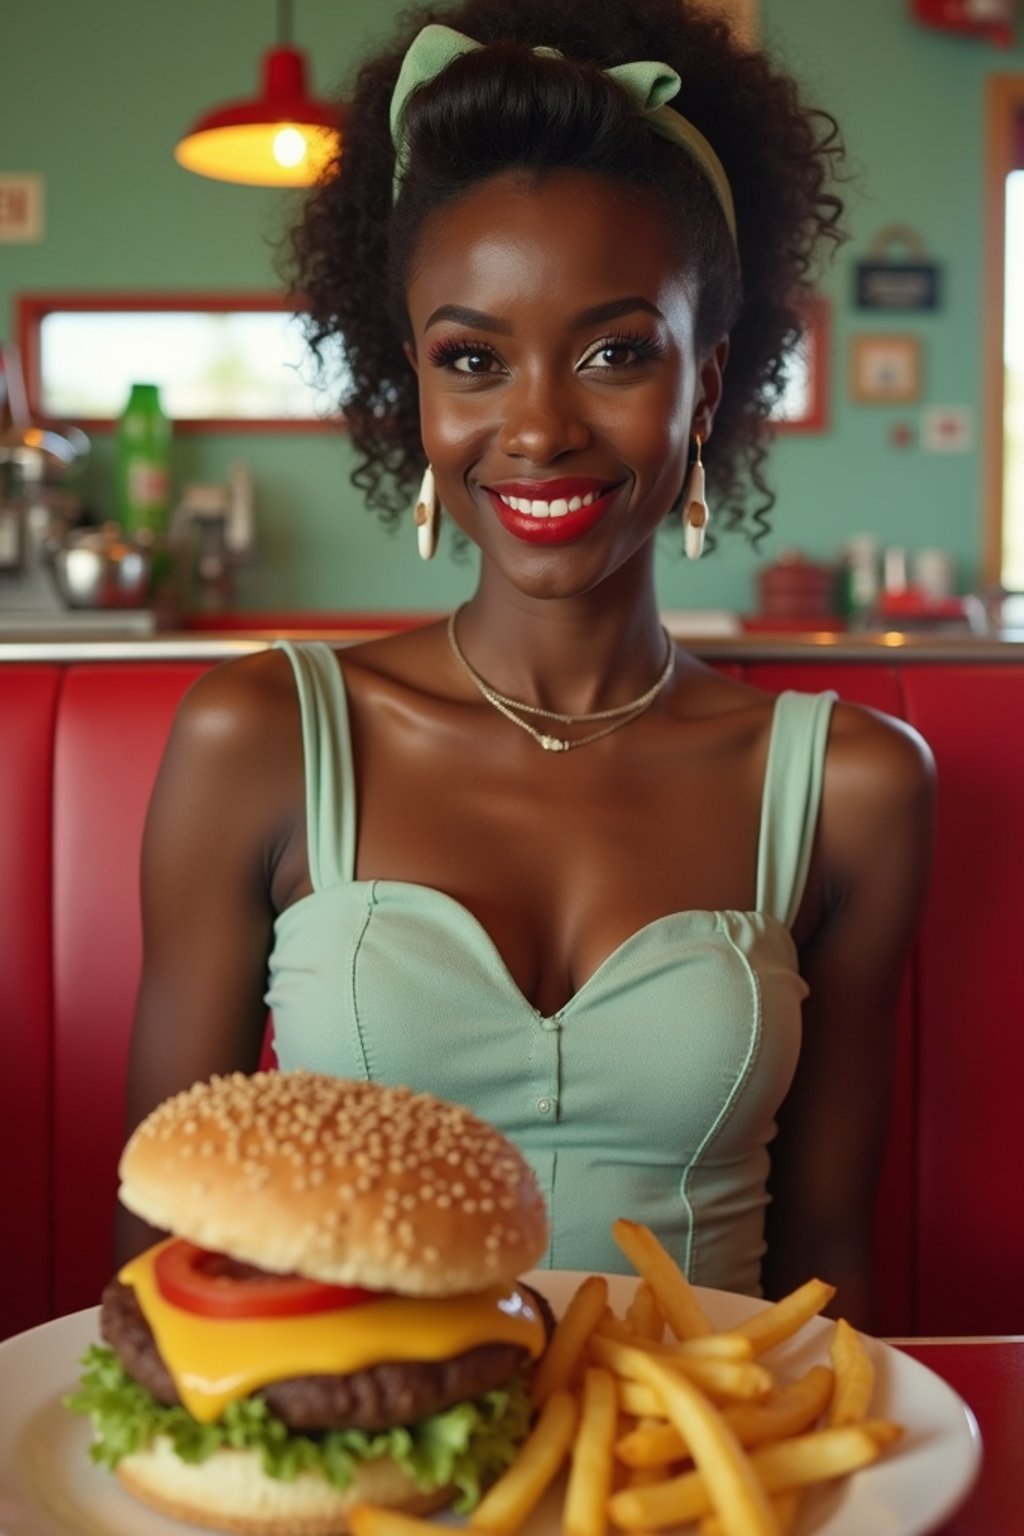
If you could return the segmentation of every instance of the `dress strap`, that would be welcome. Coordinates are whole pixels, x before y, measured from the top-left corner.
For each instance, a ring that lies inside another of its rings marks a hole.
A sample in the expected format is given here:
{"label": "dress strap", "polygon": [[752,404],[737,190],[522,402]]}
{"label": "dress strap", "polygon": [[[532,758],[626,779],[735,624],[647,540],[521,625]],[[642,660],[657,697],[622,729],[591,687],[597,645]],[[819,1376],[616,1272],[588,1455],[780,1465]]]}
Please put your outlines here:
{"label": "dress strap", "polygon": [[297,644],[283,640],[277,645],[289,658],[295,677],[301,713],[306,799],[307,842],[310,877],[314,891],[349,882],[354,878],[356,817],[354,772],[346,695],[342,673],[335,652],[324,642],[314,641]]}
{"label": "dress strap", "polygon": [[831,713],[837,696],[833,691],[810,695],[788,690],[778,696],[774,708],[763,793],[759,837],[756,888],[756,911],[769,913],[790,929],[798,912],[807,877],[818,818]]}

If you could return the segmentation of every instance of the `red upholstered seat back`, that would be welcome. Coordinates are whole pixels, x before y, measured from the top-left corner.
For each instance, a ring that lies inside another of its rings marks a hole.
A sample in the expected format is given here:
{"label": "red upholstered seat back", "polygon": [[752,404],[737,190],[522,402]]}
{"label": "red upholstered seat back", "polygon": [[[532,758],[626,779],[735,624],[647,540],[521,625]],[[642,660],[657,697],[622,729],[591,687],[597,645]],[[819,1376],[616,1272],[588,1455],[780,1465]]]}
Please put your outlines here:
{"label": "red upholstered seat back", "polygon": [[1024,670],[1019,666],[968,666],[904,669],[906,716],[932,744],[939,771],[939,804],[935,865],[918,954],[919,1065],[915,1103],[918,1182],[915,1221],[917,1331],[923,1334],[970,1333],[1021,1333],[1024,1329],[1024,1113],[1020,1102],[1024,1075]]}
{"label": "red upholstered seat back", "polygon": [[[128,1042],[140,961],[138,865],[146,806],[174,710],[203,664],[133,663],[0,666],[0,1181],[0,1337],[59,1313],[93,1303],[108,1275]],[[722,668],[768,689],[836,687],[842,697],[878,707],[917,725],[936,752],[940,784],[936,865],[925,923],[908,979],[901,1017],[896,1094],[876,1225],[883,1332],[1020,1332],[1024,1315],[1024,1131],[1017,1101],[1024,1074],[1024,943],[1020,939],[1024,852],[1024,666],[729,664]]]}
{"label": "red upholstered seat back", "polygon": [[123,1097],[130,1028],[141,963],[139,867],[142,832],[148,801],[174,712],[188,685],[206,668],[199,664],[128,663],[75,666],[67,673],[58,722],[54,768],[53,950],[55,1015],[53,1105],[55,1311],[60,1314],[94,1303],[110,1274],[117,1161],[123,1138]]}
{"label": "red upholstered seat back", "polygon": [[51,863],[51,773],[54,725],[62,672],[58,667],[16,666],[0,667],[0,1052],[0,1336],[32,1325],[48,1314],[51,1304],[52,1259],[49,1208],[50,1172],[50,1097],[52,1009],[50,939]]}

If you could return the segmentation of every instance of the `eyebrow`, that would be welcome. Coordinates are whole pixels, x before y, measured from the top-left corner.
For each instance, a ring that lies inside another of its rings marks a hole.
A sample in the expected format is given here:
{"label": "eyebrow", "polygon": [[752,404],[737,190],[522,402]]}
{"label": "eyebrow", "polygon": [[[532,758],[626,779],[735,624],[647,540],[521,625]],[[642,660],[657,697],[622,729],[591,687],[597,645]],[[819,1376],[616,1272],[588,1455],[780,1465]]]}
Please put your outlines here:
{"label": "eyebrow", "polygon": [[[661,320],[665,318],[661,310],[643,296],[630,296],[607,302],[579,312],[570,320],[568,330],[573,331],[595,324],[616,319],[633,312],[644,311]],[[446,320],[472,328],[510,336],[514,330],[510,323],[488,313],[459,305],[447,304],[439,307],[428,318],[425,329]]]}

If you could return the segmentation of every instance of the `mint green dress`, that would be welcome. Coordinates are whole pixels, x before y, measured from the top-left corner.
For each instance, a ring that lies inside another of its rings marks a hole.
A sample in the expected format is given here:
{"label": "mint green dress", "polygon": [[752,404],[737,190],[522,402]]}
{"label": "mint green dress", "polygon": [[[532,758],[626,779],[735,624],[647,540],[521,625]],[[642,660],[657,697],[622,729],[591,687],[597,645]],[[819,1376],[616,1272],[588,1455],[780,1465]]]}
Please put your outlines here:
{"label": "mint green dress", "polygon": [[803,891],[818,812],[832,695],[780,694],[775,706],[761,813],[755,911],[684,911],[659,918],[622,943],[558,1013],[544,1017],[522,995],[485,930],[463,906],[441,891],[405,881],[354,879],[357,808],[343,677],[329,645],[283,643],[294,671],[301,703],[311,892],[282,912],[275,923],[268,992],[280,1065],[414,1087],[464,1104],[502,1128],[528,1156],[548,1200],[552,1234],[546,1262],[556,1268],[614,1271],[629,1267],[608,1234],[611,1221],[623,1215],[651,1225],[694,1282],[759,1295],[770,1140],[799,1055],[804,984],[790,930]]}

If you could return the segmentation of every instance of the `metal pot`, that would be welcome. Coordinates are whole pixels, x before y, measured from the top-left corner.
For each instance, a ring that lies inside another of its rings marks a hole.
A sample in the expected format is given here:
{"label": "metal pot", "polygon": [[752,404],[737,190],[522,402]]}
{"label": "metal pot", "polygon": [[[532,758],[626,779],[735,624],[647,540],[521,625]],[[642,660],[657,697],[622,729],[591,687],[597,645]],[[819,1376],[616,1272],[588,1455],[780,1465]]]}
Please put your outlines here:
{"label": "metal pot", "polygon": [[145,607],[149,601],[153,562],[153,546],[127,539],[117,524],[107,524],[101,528],[72,531],[54,552],[52,558],[53,575],[61,598],[72,609],[120,609]]}

